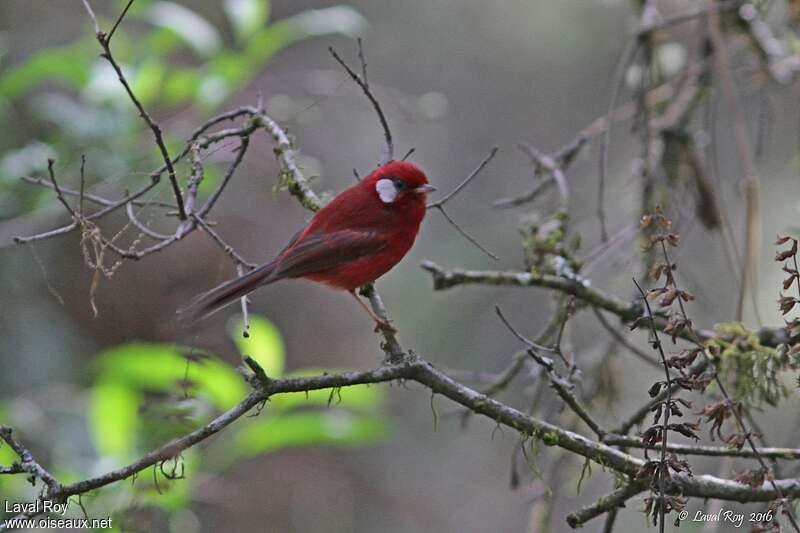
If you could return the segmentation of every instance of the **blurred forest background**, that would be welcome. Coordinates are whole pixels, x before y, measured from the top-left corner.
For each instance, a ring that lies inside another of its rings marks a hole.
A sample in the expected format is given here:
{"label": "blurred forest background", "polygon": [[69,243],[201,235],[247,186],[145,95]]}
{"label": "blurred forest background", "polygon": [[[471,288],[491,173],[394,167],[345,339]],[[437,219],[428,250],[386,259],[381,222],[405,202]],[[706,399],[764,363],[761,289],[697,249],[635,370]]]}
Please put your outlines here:
{"label": "blurred forest background", "polygon": [[[533,336],[549,319],[551,299],[545,291],[488,287],[432,292],[430,276],[418,266],[422,258],[463,268],[519,270],[523,261],[518,230],[522,214],[552,211],[553,198],[522,210],[493,210],[491,201],[529,189],[532,173],[528,157],[515,146],[524,140],[545,151],[555,151],[607,110],[616,63],[639,19],[636,2],[628,0],[351,2],[256,0],[170,2],[139,0],[115,37],[115,56],[130,70],[136,92],[176,145],[211,114],[254,102],[261,91],[268,112],[292,133],[317,190],[335,193],[352,183],[354,166],[364,176],[378,164],[383,140],[370,104],[327,53],[328,45],[355,58],[355,37],[364,37],[372,87],[386,109],[399,155],[414,147],[413,157],[442,192],[456,186],[495,145],[502,150],[480,178],[450,204],[450,214],[501,258],[497,264],[464,240],[436,212],[431,212],[410,255],[377,285],[405,344],[442,368],[491,373],[502,371],[519,346],[493,314],[497,302]],[[150,137],[99,52],[91,24],[79,0],[4,0],[0,9],[0,229],[0,422],[14,427],[41,459],[67,479],[78,479],[124,463],[238,399],[247,390],[234,371],[243,349],[260,353],[276,373],[310,369],[371,368],[382,355],[370,321],[347,296],[302,282],[274,285],[252,296],[259,346],[243,347],[226,311],[207,322],[200,333],[188,333],[176,324],[174,310],[194,295],[236,274],[227,257],[201,232],[139,262],[127,261],[96,286],[96,318],[89,299],[92,280],[77,233],[28,245],[14,245],[13,236],[33,234],[69,222],[50,190],[20,183],[20,176],[44,176],[51,156],[62,187],[77,189],[81,154],[85,154],[88,192],[118,193],[141,185],[159,161]],[[557,480],[539,479],[521,462],[519,488],[509,488],[515,435],[478,416],[462,424],[459,408],[413,384],[365,387],[327,408],[327,393],[307,406],[269,404],[259,419],[246,419],[185,456],[186,480],[163,480],[165,495],[158,495],[146,477],[83,500],[92,517],[117,511],[124,531],[541,531],[541,501],[553,491],[552,531],[564,530],[563,515],[609,490],[609,480],[598,472],[577,491],[582,460],[567,461]],[[758,163],[762,176],[762,240],[756,297],[763,325],[783,325],[775,304],[780,273],[768,244],[777,232],[791,230],[800,210],[797,181],[798,87],[761,84],[738,86],[752,136],[761,140]],[[259,263],[272,257],[309,216],[289,195],[275,192],[277,169],[268,139],[258,135],[215,214],[216,228],[248,260]],[[682,225],[681,272],[684,285],[696,295],[692,315],[701,328],[733,320],[738,282],[726,261],[718,234],[690,221]],[[612,234],[638,221],[640,188],[633,164],[640,150],[627,123],[616,128],[611,145],[607,202]],[[583,376],[605,384],[593,407],[611,424],[644,400],[643,384],[659,374],[621,350],[608,360],[604,376]],[[598,152],[587,148],[569,170],[571,229],[591,251],[601,237],[595,211]],[[634,298],[631,275],[642,275],[640,244],[630,238],[591,269],[593,284],[626,299]],[[739,239],[743,212],[739,168],[725,112],[718,117],[720,185]],[[565,341],[586,369],[605,351],[610,339],[590,313],[583,313],[568,327]],[[191,399],[174,384],[184,376],[183,357],[173,342],[215,354],[193,376],[207,402]],[[686,61],[695,36],[689,25],[674,27],[658,46],[666,67]],[[205,185],[211,189],[235,154],[233,141],[208,156]],[[761,426],[775,445],[790,445],[796,426],[763,417]],[[620,513],[620,531],[641,531],[646,520],[635,503]],[[521,409],[528,408],[527,376],[500,396]],[[22,480],[0,479],[1,496],[35,494]],[[93,2],[106,28],[125,2]],[[690,0],[659,1],[662,14],[680,13],[699,5]],[[548,448],[533,459],[542,472],[559,457]],[[169,202],[171,193],[164,179],[152,198]],[[747,304],[743,322],[756,328],[759,319]],[[162,222],[145,211],[140,215],[157,229]]]}

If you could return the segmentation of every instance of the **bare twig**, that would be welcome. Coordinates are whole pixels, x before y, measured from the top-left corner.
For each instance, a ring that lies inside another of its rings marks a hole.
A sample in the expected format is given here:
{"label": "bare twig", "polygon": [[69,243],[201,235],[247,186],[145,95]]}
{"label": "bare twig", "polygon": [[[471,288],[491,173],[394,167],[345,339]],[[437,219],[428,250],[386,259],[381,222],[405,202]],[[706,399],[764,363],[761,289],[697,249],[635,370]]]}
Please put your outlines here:
{"label": "bare twig", "polygon": [[640,359],[652,366],[660,368],[659,362],[657,361],[647,353],[635,346],[615,328],[610,324],[600,310],[593,307],[593,310],[598,320],[603,327],[614,339]]}
{"label": "bare twig", "polygon": [[427,205],[427,209],[438,209],[448,223],[449,223],[464,237],[475,246],[494,260],[499,260],[499,257],[481,244],[450,217],[444,208],[445,204],[462,190],[474,179],[478,176],[483,169],[495,156],[500,148],[494,146],[490,152],[471,174],[452,190],[442,198]]}
{"label": "bare twig", "polygon": [[[601,240],[605,242],[608,235],[606,226],[605,203],[605,194],[606,178],[608,171],[608,153],[613,125],[613,121],[609,119],[603,131],[600,143],[599,175],[598,182],[597,212],[601,233]],[[608,109],[606,116],[611,117],[616,107],[625,72],[637,53],[639,46],[639,40],[633,40],[628,43],[623,51],[616,67]]]}
{"label": "bare twig", "polygon": [[620,507],[624,507],[625,502],[634,496],[646,490],[647,486],[646,482],[636,481],[630,481],[625,484],[608,495],[601,498],[591,505],[580,509],[567,515],[566,521],[570,527],[575,528],[581,527],[590,520]]}
{"label": "bare twig", "polygon": [[0,438],[17,454],[21,461],[18,466],[10,469],[7,473],[19,473],[26,472],[42,480],[48,488],[48,496],[52,493],[56,493],[61,489],[61,485],[57,479],[47,470],[38,463],[28,449],[15,439],[11,428],[6,426],[0,426]]}
{"label": "bare twig", "polygon": [[224,176],[222,181],[218,187],[206,201],[204,205],[198,210],[198,215],[203,218],[209,213],[219,199],[234,174],[241,163],[248,148],[249,144],[249,137],[243,136],[239,145],[235,159],[228,168]]}
{"label": "bare twig", "polygon": [[659,338],[650,304],[644,291],[634,277],[634,283],[640,294],[646,310],[652,336],[652,346],[659,354],[665,375],[666,387],[666,396],[664,400],[663,419],[660,432],[661,442],[661,455],[659,468],[655,470],[659,501],[657,508],[659,515],[659,530],[663,533],[665,529],[665,511],[666,505],[664,501],[666,494],[666,481],[669,476],[669,466],[666,459],[669,428],[669,421],[672,410],[672,379],[662,345]]}
{"label": "bare twig", "polygon": [[219,245],[226,255],[228,255],[234,262],[238,266],[242,266],[250,270],[255,269],[258,265],[247,261],[238,253],[237,253],[233,247],[226,243],[218,233],[210,227],[208,223],[198,214],[193,214],[192,217],[202,230],[206,232],[212,239],[215,243]]}
{"label": "bare twig", "polygon": [[353,80],[361,89],[372,105],[379,120],[383,130],[386,147],[386,154],[383,163],[388,163],[394,159],[394,150],[392,134],[385,115],[377,99],[371,91],[367,78],[367,66],[363,51],[362,39],[358,38],[358,56],[361,63],[362,77],[353,71],[347,63],[341,58],[333,47],[329,47],[329,51],[333,57],[345,70]]}
{"label": "bare twig", "polygon": [[471,173],[457,186],[443,197],[427,205],[428,208],[442,207],[452,198],[468,185],[471,181],[475,179],[485,167],[496,155],[499,149],[498,147],[493,147],[489,153]]}
{"label": "bare twig", "polygon": [[74,220],[78,218],[74,210],[69,204],[64,197],[60,188],[56,180],[54,170],[54,163],[55,163],[53,159],[47,159],[48,167],[48,173],[54,189],[56,193],[57,198],[67,211],[71,215]]}
{"label": "bare twig", "polygon": [[161,128],[150,116],[132,90],[120,66],[112,55],[110,47],[112,37],[134,1],[130,0],[120,15],[109,33],[97,32],[97,39],[103,50],[102,56],[109,62],[132,102],[137,109],[141,117],[153,133],[154,139],[163,159],[173,191],[178,209],[178,217],[183,221],[187,218],[183,203],[183,197],[178,183],[175,169],[164,141]]}
{"label": "bare twig", "polygon": [[518,332],[510,323],[503,314],[499,306],[495,306],[496,313],[504,324],[512,334],[528,346],[528,353],[534,361],[544,369],[551,385],[564,402],[569,406],[578,417],[582,419],[591,430],[600,438],[607,433],[593,418],[583,406],[571,390],[573,386],[570,382],[558,374],[551,359],[541,356],[537,351],[539,348],[537,344],[527,339]]}

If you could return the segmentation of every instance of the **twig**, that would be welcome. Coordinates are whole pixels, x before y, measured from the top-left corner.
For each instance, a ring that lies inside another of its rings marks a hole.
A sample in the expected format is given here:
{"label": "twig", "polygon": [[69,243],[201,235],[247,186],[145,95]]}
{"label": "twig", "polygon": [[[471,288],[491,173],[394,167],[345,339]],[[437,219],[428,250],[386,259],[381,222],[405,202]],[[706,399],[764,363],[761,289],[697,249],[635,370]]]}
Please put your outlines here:
{"label": "twig", "polygon": [[219,186],[198,211],[199,217],[205,217],[214,206],[221,196],[226,187],[242,161],[249,146],[249,137],[243,136],[239,145],[235,159],[228,168]]}
{"label": "twig", "polygon": [[358,56],[361,63],[362,77],[355,73],[339,55],[333,47],[329,47],[329,52],[333,57],[345,70],[362,91],[371,103],[377,115],[383,130],[386,147],[386,156],[383,163],[388,163],[394,159],[394,150],[392,134],[385,115],[378,101],[370,89],[367,78],[367,74],[366,61],[364,57],[362,41],[359,37],[358,42]]}
{"label": "twig", "polygon": [[624,507],[625,502],[634,496],[646,490],[647,486],[646,482],[636,481],[630,481],[610,494],[601,498],[591,505],[580,509],[567,515],[566,520],[569,526],[573,528],[577,528],[581,527],[590,520],[620,507]]}
{"label": "twig", "polygon": [[13,433],[10,427],[0,425],[0,439],[6,442],[11,449],[18,455],[21,461],[16,467],[9,470],[14,470],[5,473],[19,473],[26,472],[41,479],[46,485],[48,489],[47,495],[60,491],[61,485],[59,481],[47,470],[38,463],[28,449],[13,437]]}
{"label": "twig", "polygon": [[85,213],[84,207],[85,191],[85,167],[86,159],[85,154],[81,154],[80,177],[79,202],[79,215],[81,219]]}
{"label": "twig", "polygon": [[564,402],[570,407],[577,416],[581,418],[597,436],[601,438],[608,432],[599,425],[582,405],[570,389],[574,386],[557,373],[551,359],[544,357],[537,353],[538,345],[527,339],[516,330],[510,323],[503,314],[499,306],[495,306],[496,313],[506,327],[511,333],[521,341],[528,346],[527,352],[531,357],[535,361],[544,369],[551,385]]}
{"label": "twig", "polygon": [[458,224],[454,221],[444,209],[444,205],[470,183],[496,155],[499,149],[498,147],[494,147],[487,156],[470,175],[451,191],[442,198],[427,205],[427,209],[438,209],[448,223],[449,223],[464,237],[475,246],[494,260],[499,260],[498,256],[489,250],[468,233]]}
{"label": "twig", "polygon": [[[643,461],[602,443],[595,442],[575,433],[545,422],[485,396],[453,380],[419,357],[411,355],[397,364],[385,365],[370,371],[329,374],[307,377],[259,380],[252,391],[241,402],[202,427],[155,449],[133,463],[100,475],[65,485],[49,493],[53,499],[65,499],[71,496],[88,492],[128,478],[163,461],[176,457],[179,453],[221,431],[268,398],[277,394],[343,387],[359,384],[388,382],[399,379],[413,380],[477,413],[482,414],[499,423],[544,440],[547,445],[553,445],[599,462],[605,467],[632,476],[643,466]],[[765,502],[775,498],[776,491],[765,486],[754,487],[710,476],[690,477],[677,473],[669,490],[683,495],[736,501]],[[774,481],[786,496],[800,496],[800,479],[786,479]]]}
{"label": "twig", "polygon": [[499,257],[481,244],[449,216],[442,206],[438,205],[435,208],[439,210],[447,222],[465,238],[480,250],[490,257],[495,260],[499,260]]}
{"label": "twig", "polygon": [[115,71],[120,82],[142,118],[153,133],[154,139],[163,159],[177,204],[179,220],[184,221],[187,217],[184,207],[182,194],[177,181],[176,172],[164,141],[161,128],[146,111],[132,90],[121,68],[112,55],[110,47],[111,39],[134,1],[130,0],[120,15],[109,33],[97,32],[97,39],[103,50],[101,56],[107,60]]}
{"label": "twig", "polygon": [[74,210],[69,204],[64,197],[60,188],[56,180],[54,170],[54,163],[55,163],[53,159],[47,159],[48,167],[48,173],[57,197],[60,203],[62,204],[73,219],[77,220],[78,218]]}
{"label": "twig", "polygon": [[463,284],[505,285],[525,287],[541,287],[554,289],[575,296],[589,304],[609,311],[621,317],[627,321],[633,320],[641,315],[641,307],[637,304],[625,302],[615,297],[592,287],[588,280],[574,279],[553,275],[543,274],[534,274],[529,272],[491,271],[473,271],[461,269],[454,269],[446,270],[432,262],[426,260],[421,263],[422,268],[432,274],[434,285],[434,290],[443,290]]}
{"label": "twig", "polygon": [[225,254],[227,254],[234,262],[238,266],[243,266],[250,270],[255,268],[259,265],[246,261],[241,255],[237,253],[233,247],[226,243],[218,233],[210,227],[206,221],[197,214],[193,214],[192,217],[202,230],[206,232],[211,237],[213,241],[221,247]]}
{"label": "twig", "polygon": [[658,335],[649,301],[644,291],[636,280],[632,278],[634,283],[640,294],[645,307],[653,338],[652,343],[653,347],[659,354],[665,375],[666,385],[666,397],[664,401],[663,420],[660,433],[661,443],[661,452],[660,463],[655,473],[657,477],[659,501],[657,505],[659,516],[659,530],[663,533],[665,529],[665,513],[666,479],[669,475],[669,466],[666,457],[668,443],[669,421],[672,410],[672,379],[664,351]]}
{"label": "twig", "polygon": [[[608,237],[606,225],[605,204],[605,184],[608,171],[608,153],[613,125],[613,121],[609,118],[601,136],[600,149],[597,207],[597,216],[600,223],[601,239],[604,243]],[[639,40],[632,40],[625,47],[616,67],[608,109],[606,116],[611,118],[616,107],[625,72],[637,53],[639,46]]]}
{"label": "twig", "polygon": [[[750,147],[745,122],[737,101],[735,85],[731,75],[728,54],[719,20],[719,14],[712,11],[707,18],[708,30],[713,45],[715,70],[721,81],[722,88],[733,122],[733,130],[738,156],[744,170],[745,228],[741,283],[737,301],[737,320],[741,320],[746,290],[755,291],[755,274],[760,236],[760,222],[759,199],[760,179]],[[795,524],[795,529],[800,530]]]}
{"label": "twig", "polygon": [[[249,338],[250,334],[249,310],[248,309],[249,299],[247,295],[241,296],[240,302],[242,313],[242,336],[245,338]],[[236,266],[238,276],[243,276],[245,272],[244,266],[240,261]]]}
{"label": "twig", "polygon": [[170,238],[170,235],[161,234],[151,229],[139,220],[133,210],[133,204],[130,202],[126,204],[126,213],[131,223],[144,234],[158,241],[162,241]]}
{"label": "twig", "polygon": [[[723,446],[712,446],[669,443],[667,447],[667,451],[682,455],[691,455],[717,457],[729,457],[753,459],[759,456],[772,459],[779,459],[792,461],[800,460],[800,449],[792,448],[760,447],[755,452],[751,449],[739,449]],[[625,435],[611,434],[606,434],[601,439],[605,444],[619,446],[627,448],[647,448],[640,438]]]}
{"label": "twig", "polygon": [[96,35],[101,33],[101,30],[95,14],[88,0],[82,0],[84,6],[89,16],[93,23]]}
{"label": "twig", "polygon": [[499,149],[498,147],[493,147],[489,153],[471,173],[457,186],[442,198],[427,205],[427,208],[431,208],[440,207],[446,204],[450,199],[456,195],[474,179],[478,176],[483,169],[496,155]]}
{"label": "twig", "polygon": [[603,315],[601,311],[593,307],[592,310],[600,323],[613,338],[628,350],[640,359],[652,366],[660,368],[659,362],[645,352],[634,345],[615,328],[611,325]]}

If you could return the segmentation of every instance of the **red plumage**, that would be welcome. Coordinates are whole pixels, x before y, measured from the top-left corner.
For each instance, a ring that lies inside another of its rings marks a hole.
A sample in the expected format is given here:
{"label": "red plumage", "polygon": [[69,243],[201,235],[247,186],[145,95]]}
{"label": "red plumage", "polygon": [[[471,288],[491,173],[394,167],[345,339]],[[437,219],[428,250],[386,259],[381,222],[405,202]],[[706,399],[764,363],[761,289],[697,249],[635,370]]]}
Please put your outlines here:
{"label": "red plumage", "polygon": [[306,227],[297,233],[276,259],[240,277],[227,282],[195,298],[193,302],[179,312],[190,320],[205,317],[264,285],[288,278],[302,278],[326,284],[334,288],[354,292],[357,288],[374,281],[387,272],[402,259],[413,245],[426,211],[426,193],[432,190],[425,175],[416,165],[403,161],[394,161],[378,168],[367,177],[343,191],[315,214]]}

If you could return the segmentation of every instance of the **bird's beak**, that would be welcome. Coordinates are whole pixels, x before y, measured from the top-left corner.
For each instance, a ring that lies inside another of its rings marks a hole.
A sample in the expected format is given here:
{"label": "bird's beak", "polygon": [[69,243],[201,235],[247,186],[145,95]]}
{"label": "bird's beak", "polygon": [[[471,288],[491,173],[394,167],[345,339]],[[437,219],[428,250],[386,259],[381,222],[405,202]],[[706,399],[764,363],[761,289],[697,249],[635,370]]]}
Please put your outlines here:
{"label": "bird's beak", "polygon": [[432,192],[438,190],[433,186],[429,184],[426,184],[421,186],[414,189],[412,190],[416,193],[420,193],[419,194]]}

